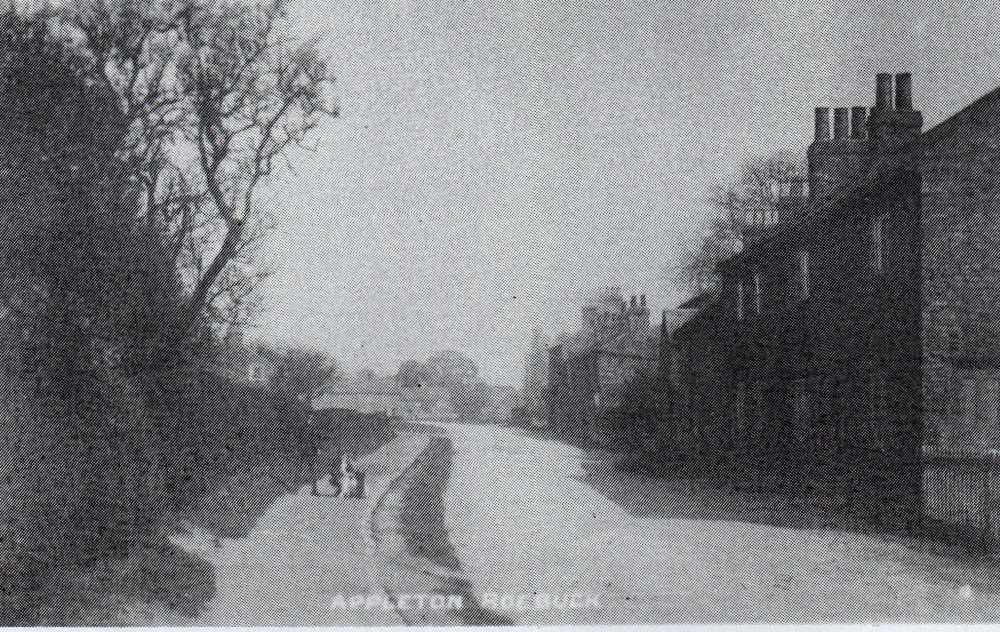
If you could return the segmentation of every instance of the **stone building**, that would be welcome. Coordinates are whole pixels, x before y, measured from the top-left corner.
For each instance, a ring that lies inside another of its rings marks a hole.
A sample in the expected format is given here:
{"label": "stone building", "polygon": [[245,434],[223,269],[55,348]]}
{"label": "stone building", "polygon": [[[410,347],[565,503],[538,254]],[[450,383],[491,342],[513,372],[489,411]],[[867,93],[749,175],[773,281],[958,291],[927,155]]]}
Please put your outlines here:
{"label": "stone building", "polygon": [[1000,88],[933,128],[923,132],[921,114],[912,107],[910,74],[877,76],[875,107],[835,108],[831,130],[829,108],[815,109],[815,140],[809,148],[809,194],[800,211],[718,266],[723,280],[718,295],[676,332],[681,384],[674,424],[678,439],[674,446],[696,468],[843,495],[856,507],[908,527],[920,514],[922,463],[928,452],[1000,450],[1000,133]]}
{"label": "stone building", "polygon": [[603,444],[615,443],[633,438],[637,430],[627,426],[637,423],[651,427],[638,429],[644,432],[655,429],[655,419],[636,419],[635,410],[630,414],[623,413],[623,405],[636,402],[637,398],[628,396],[631,391],[645,388],[655,376],[656,362],[656,342],[650,327],[650,313],[644,296],[632,296],[629,302],[624,301],[619,288],[606,288],[590,303],[581,309],[582,328],[574,334],[560,338],[549,348],[549,371],[547,397],[549,424],[558,432]]}

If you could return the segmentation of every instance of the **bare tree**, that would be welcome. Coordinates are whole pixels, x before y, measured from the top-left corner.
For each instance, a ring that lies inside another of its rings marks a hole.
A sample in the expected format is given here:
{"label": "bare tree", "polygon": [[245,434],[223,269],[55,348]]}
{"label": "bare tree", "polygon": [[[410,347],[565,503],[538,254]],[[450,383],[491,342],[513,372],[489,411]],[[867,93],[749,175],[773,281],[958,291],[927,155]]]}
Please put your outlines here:
{"label": "bare tree", "polygon": [[718,281],[716,267],[719,262],[740,251],[744,244],[747,227],[752,224],[774,224],[777,220],[777,202],[780,186],[805,176],[805,166],[802,158],[787,152],[780,152],[769,156],[752,158],[746,161],[734,177],[711,187],[708,199],[710,214],[698,238],[692,246],[681,253],[674,280],[676,287],[698,294],[713,289]]}
{"label": "bare tree", "polygon": [[251,315],[255,289],[263,276],[253,265],[256,246],[271,226],[271,220],[258,199],[260,185],[272,176],[293,147],[306,147],[306,140],[323,118],[336,115],[328,94],[333,80],[314,40],[296,44],[287,33],[287,0],[81,0],[52,12],[51,21],[89,56],[93,76],[113,91],[126,121],[119,146],[122,156],[137,170],[145,201],[138,219],[165,233],[188,290],[188,301],[177,329],[182,336],[202,317],[227,328]]}

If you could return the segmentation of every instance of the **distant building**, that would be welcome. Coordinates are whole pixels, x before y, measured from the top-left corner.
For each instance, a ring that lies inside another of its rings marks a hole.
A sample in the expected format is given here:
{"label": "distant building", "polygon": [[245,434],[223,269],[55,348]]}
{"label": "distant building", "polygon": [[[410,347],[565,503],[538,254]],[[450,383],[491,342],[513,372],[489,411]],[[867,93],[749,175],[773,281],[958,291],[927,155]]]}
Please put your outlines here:
{"label": "distant building", "polygon": [[324,394],[314,400],[314,408],[318,410],[333,408],[352,410],[366,414],[382,412],[392,416],[399,416],[406,411],[401,389],[392,377],[359,374],[341,379],[337,382]]}
{"label": "distant building", "polygon": [[274,375],[280,362],[279,354],[269,345],[258,341],[246,340],[241,336],[235,336],[219,349],[213,364],[213,369],[215,373],[229,380],[236,382],[262,384],[269,384]]}
{"label": "distant building", "polygon": [[490,423],[508,424],[512,422],[515,409],[524,408],[524,397],[518,390],[511,386],[490,386],[488,390],[488,396],[480,415],[481,421]]}
{"label": "distant building", "polygon": [[537,327],[533,332],[531,345],[525,359],[525,371],[523,383],[523,403],[524,413],[534,425],[541,425],[547,414],[544,397],[548,384],[549,340]]}
{"label": "distant building", "polygon": [[547,397],[549,424],[558,432],[604,444],[630,441],[637,430],[629,426],[637,422],[655,427],[655,420],[636,420],[622,414],[625,395],[630,387],[653,378],[657,364],[656,342],[650,327],[650,316],[645,297],[632,296],[630,302],[624,301],[619,288],[607,288],[581,310],[581,330],[558,341],[550,347]]}
{"label": "distant building", "polygon": [[412,387],[402,387],[393,376],[378,376],[366,371],[339,380],[324,394],[315,399],[313,405],[317,410],[338,408],[365,413],[384,413],[396,419],[409,420],[453,420],[457,416],[449,400],[450,394],[447,388],[434,385],[419,385]]}
{"label": "distant building", "polygon": [[711,295],[705,294],[688,301],[677,308],[664,310],[661,315],[660,334],[658,338],[657,395],[657,404],[660,415],[653,439],[653,448],[661,450],[670,450],[674,454],[668,455],[672,460],[680,461],[681,457],[678,451],[678,431],[677,424],[671,421],[678,418],[678,411],[682,405],[680,398],[685,380],[682,376],[686,375],[691,369],[685,366],[676,334],[679,329],[700,312]]}

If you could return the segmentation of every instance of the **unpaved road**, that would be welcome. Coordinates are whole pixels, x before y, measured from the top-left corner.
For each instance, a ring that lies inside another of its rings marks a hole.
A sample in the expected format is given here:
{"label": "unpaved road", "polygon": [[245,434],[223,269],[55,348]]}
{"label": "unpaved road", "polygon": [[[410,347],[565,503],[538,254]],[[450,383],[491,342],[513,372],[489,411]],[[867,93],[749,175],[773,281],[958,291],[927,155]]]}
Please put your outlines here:
{"label": "unpaved road", "polygon": [[[1000,621],[1000,572],[992,564],[933,554],[925,543],[826,527],[771,498],[741,496],[660,479],[626,475],[611,468],[612,455],[591,453],[517,429],[447,424],[412,428],[361,461],[371,490],[366,500],[312,497],[308,486],[275,501],[247,537],[217,541],[198,531],[175,539],[176,544],[209,562],[215,573],[215,595],[193,620],[147,607],[142,616],[119,618],[124,623],[210,626],[283,625],[350,626],[420,624],[594,624],[736,622]],[[397,607],[400,594],[460,598],[464,605],[459,610],[412,607],[404,612]],[[393,607],[335,608],[334,599],[356,595],[386,599]]]}
{"label": "unpaved road", "polygon": [[766,498],[726,500],[691,494],[685,486],[660,479],[634,477],[612,470],[610,456],[584,453],[578,449],[516,429],[487,426],[447,425],[446,429],[454,447],[451,477],[445,498],[446,522],[457,559],[478,594],[579,594],[595,596],[601,607],[579,602],[580,608],[568,610],[515,609],[504,612],[518,624],[803,621],[1000,621],[1000,589],[993,566],[929,553],[927,545],[916,541],[805,525],[787,519],[787,512],[747,505],[768,502]]}

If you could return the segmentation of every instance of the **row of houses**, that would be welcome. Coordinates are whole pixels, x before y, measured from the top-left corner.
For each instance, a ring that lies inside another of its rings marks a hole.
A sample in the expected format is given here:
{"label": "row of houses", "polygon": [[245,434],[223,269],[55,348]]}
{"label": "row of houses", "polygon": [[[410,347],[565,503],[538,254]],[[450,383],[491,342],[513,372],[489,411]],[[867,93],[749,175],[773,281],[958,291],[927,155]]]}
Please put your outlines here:
{"label": "row of houses", "polygon": [[600,444],[618,444],[624,441],[641,440],[652,433],[655,416],[630,410],[629,405],[648,401],[648,397],[638,395],[650,393],[658,362],[657,339],[651,330],[650,313],[645,296],[632,296],[628,302],[623,298],[620,288],[604,288],[581,309],[581,327],[578,331],[558,337],[548,348],[548,374],[545,395],[548,425],[559,433],[587,439]]}
{"label": "row of houses", "polygon": [[[925,132],[921,113],[913,108],[910,74],[876,76],[874,107],[836,107],[815,109],[815,137],[808,149],[808,187],[788,182],[777,213],[766,215],[748,230],[742,250],[719,264],[720,286],[666,313],[651,346],[656,349],[655,370],[646,357],[628,364],[638,374],[656,375],[655,458],[680,461],[691,471],[846,498],[850,505],[888,523],[909,529],[931,517],[955,523],[988,521],[993,496],[969,491],[970,502],[954,502],[959,487],[992,487],[993,466],[980,458],[1000,449],[1000,88]],[[573,382],[573,362],[588,364],[594,380],[581,388],[603,394],[603,344],[568,342],[554,350],[549,374],[551,423],[585,427],[603,412],[597,401],[576,411],[562,399]],[[968,477],[970,459],[975,460],[982,477]],[[969,457],[956,467],[955,454]]]}

